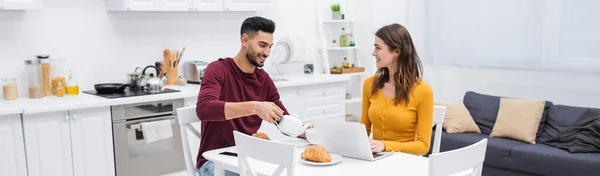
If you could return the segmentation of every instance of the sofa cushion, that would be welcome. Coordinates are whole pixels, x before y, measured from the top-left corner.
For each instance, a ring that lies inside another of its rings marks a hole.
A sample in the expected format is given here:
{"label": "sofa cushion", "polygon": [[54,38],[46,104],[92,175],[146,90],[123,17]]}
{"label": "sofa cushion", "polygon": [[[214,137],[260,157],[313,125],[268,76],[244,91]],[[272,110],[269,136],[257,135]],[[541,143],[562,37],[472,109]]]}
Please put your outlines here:
{"label": "sofa cushion", "polygon": [[499,107],[500,103],[500,97],[482,94],[470,91],[467,91],[464,97],[463,101],[465,105],[469,111],[474,120],[480,129],[481,133],[489,135],[492,131],[495,122]]}
{"label": "sofa cushion", "polygon": [[[499,109],[500,101],[501,96],[495,96],[483,94],[472,91],[467,91],[463,99],[465,105],[469,111],[471,115],[483,134],[491,134],[497,115]],[[554,104],[549,101],[545,101],[544,112],[541,119],[539,128],[536,136],[539,136],[545,126],[548,112],[548,109]],[[506,98],[511,98],[510,96]]]}
{"label": "sofa cushion", "polygon": [[455,104],[446,105],[446,110],[443,125],[444,130],[449,133],[463,133],[470,132],[481,133],[479,128],[469,113],[468,109],[465,107],[463,102],[459,102]]}
{"label": "sofa cushion", "polygon": [[502,137],[521,141],[532,144],[535,144],[537,131],[543,114],[545,101],[539,100],[530,100],[507,98],[501,98],[499,109],[496,122],[490,135],[492,137]]}
{"label": "sofa cushion", "polygon": [[566,151],[548,146],[543,144],[536,144],[532,145],[524,145],[515,147],[511,149],[512,164],[513,168],[509,168],[516,170],[529,173],[534,173],[540,175],[546,175],[550,176],[557,175],[575,175],[579,176],[598,175],[600,171],[600,153],[584,153],[572,154]]}
{"label": "sofa cushion", "polygon": [[[548,118],[547,123],[538,138],[538,142],[541,143],[548,141],[567,129],[585,112],[587,108],[583,107],[579,107],[562,105],[554,105],[549,108],[548,113]],[[590,108],[599,112],[600,112],[600,109],[596,109]]]}

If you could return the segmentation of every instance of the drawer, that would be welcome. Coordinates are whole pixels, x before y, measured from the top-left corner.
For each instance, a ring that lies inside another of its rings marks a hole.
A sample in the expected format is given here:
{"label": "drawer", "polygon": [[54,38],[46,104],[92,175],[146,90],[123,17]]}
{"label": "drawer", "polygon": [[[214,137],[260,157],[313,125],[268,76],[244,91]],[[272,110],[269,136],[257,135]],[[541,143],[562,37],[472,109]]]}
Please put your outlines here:
{"label": "drawer", "polygon": [[346,92],[345,87],[345,85],[332,84],[324,84],[326,85],[314,86],[309,86],[301,87],[298,91],[298,95],[302,98],[310,98],[327,97],[331,96],[335,97],[339,96],[341,97],[345,97]]}
{"label": "drawer", "polygon": [[340,117],[344,118],[345,116],[345,104],[342,102],[344,101],[340,101],[335,103],[327,105],[310,106],[306,106],[303,108],[301,116],[303,121],[309,121],[319,119],[331,118],[336,117]]}
{"label": "drawer", "polygon": [[[345,98],[346,90],[343,85],[327,84],[329,85],[317,86],[311,86],[303,87],[298,90],[298,94],[301,101],[303,105],[308,106],[325,104],[329,104],[333,103],[337,101],[343,101]],[[324,87],[326,86],[332,86],[330,87]]]}

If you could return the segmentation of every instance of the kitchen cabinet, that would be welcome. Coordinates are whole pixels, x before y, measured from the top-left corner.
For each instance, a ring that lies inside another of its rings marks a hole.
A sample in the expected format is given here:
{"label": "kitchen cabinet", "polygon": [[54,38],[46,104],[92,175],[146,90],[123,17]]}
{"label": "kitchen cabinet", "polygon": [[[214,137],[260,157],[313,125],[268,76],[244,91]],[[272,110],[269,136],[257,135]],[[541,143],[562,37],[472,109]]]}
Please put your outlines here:
{"label": "kitchen cabinet", "polygon": [[0,9],[7,10],[20,10],[37,9],[41,9],[42,4],[42,0],[0,0]]}
{"label": "kitchen cabinet", "polygon": [[272,9],[274,8],[274,0],[224,0],[225,2],[225,10],[228,11],[256,11]]}
{"label": "kitchen cabinet", "polygon": [[0,175],[5,176],[26,176],[27,174],[26,159],[24,143],[22,127],[21,118],[20,114],[13,115],[8,115],[0,116],[0,139],[2,139],[2,143],[0,146]]}
{"label": "kitchen cabinet", "polygon": [[274,4],[274,0],[106,0],[106,8],[110,11],[256,11],[272,9]]}
{"label": "kitchen cabinet", "polygon": [[223,11],[224,9],[224,0],[194,0],[193,2],[194,10],[197,11]]}
{"label": "kitchen cabinet", "polygon": [[297,114],[303,122],[307,122],[315,120],[334,119],[343,121],[345,118],[345,112],[346,110],[345,101],[346,83],[334,82],[336,83],[329,83],[279,88],[280,99],[284,105],[288,110],[289,113]]}
{"label": "kitchen cabinet", "polygon": [[74,172],[75,176],[108,176],[115,175],[113,148],[113,141],[111,115],[110,111],[108,107],[98,108],[76,110],[70,111],[71,121],[70,125],[71,131],[71,141],[72,147]]}
{"label": "kitchen cabinet", "polygon": [[197,97],[192,97],[188,98],[185,98],[184,101],[184,106],[187,107],[195,107],[197,102]]}
{"label": "kitchen cabinet", "polygon": [[298,92],[299,87],[287,87],[279,89],[278,90],[280,96],[280,100],[284,106],[290,114],[300,114],[299,109],[300,105],[298,99],[299,101]]}
{"label": "kitchen cabinet", "polygon": [[104,176],[115,175],[114,168],[114,160],[110,107],[100,107],[78,110],[62,111],[23,115],[23,123],[27,156],[27,160],[29,175],[43,176],[48,175],[74,176],[93,175]]}

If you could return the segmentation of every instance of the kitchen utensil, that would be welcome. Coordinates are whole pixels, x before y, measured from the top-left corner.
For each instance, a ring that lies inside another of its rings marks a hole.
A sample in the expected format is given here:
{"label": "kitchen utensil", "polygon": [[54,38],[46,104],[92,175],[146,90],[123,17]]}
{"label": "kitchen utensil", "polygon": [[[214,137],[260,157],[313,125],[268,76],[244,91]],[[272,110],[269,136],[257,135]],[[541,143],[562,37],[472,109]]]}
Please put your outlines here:
{"label": "kitchen utensil", "polygon": [[304,124],[302,122],[297,116],[293,115],[284,115],[281,119],[280,121],[275,123],[278,128],[282,133],[291,137],[297,137],[306,131],[311,125],[310,123]]}
{"label": "kitchen utensil", "polygon": [[171,67],[170,63],[171,51],[169,49],[165,49],[163,52],[164,60],[165,58],[165,63],[167,64],[166,67]]}
{"label": "kitchen utensil", "polygon": [[101,94],[107,94],[122,93],[126,87],[130,86],[129,84],[113,83],[104,83],[102,84],[95,84],[94,87],[97,92]]}
{"label": "kitchen utensil", "polygon": [[185,52],[186,48],[187,47],[183,47],[180,54],[179,55],[178,59],[176,61],[175,65],[177,66],[180,62]]}
{"label": "kitchen utensil", "polygon": [[130,89],[133,90],[140,90],[141,86],[142,77],[141,73],[128,73],[128,80],[130,85]]}
{"label": "kitchen utensil", "polygon": [[[165,81],[166,77],[160,78],[160,71],[157,67],[153,66],[150,65],[150,66],[145,67],[142,73],[144,76],[145,77],[142,82],[143,87],[145,88],[147,92],[154,93],[156,93],[161,92],[165,90],[164,83],[164,79]],[[146,75],[146,70],[149,68],[153,68],[156,70],[157,76],[152,76]]]}

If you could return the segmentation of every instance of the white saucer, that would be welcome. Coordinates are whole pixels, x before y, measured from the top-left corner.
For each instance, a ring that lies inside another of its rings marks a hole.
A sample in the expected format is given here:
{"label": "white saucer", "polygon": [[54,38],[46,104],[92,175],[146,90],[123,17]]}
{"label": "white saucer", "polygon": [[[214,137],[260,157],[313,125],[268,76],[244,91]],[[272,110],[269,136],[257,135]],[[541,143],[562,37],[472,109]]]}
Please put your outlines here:
{"label": "white saucer", "polygon": [[331,156],[332,160],[331,162],[327,162],[323,163],[319,162],[314,162],[302,159],[302,158],[300,159],[303,163],[311,165],[319,165],[317,166],[332,165],[338,163],[342,161],[343,157],[339,155],[331,153],[328,154]]}

